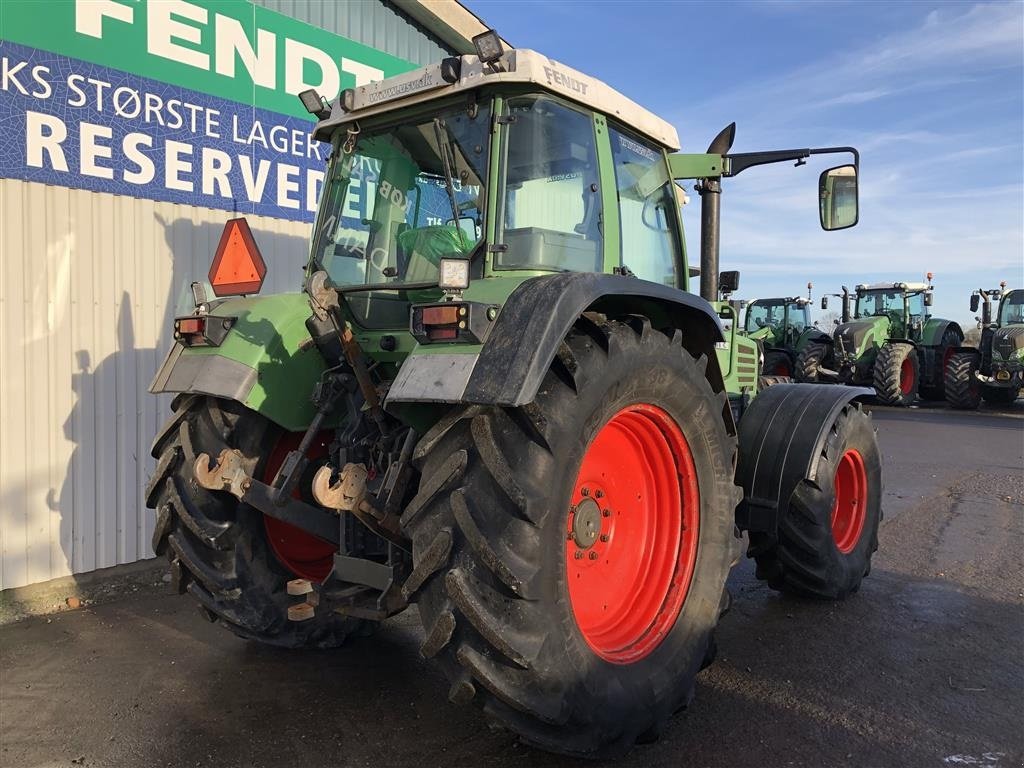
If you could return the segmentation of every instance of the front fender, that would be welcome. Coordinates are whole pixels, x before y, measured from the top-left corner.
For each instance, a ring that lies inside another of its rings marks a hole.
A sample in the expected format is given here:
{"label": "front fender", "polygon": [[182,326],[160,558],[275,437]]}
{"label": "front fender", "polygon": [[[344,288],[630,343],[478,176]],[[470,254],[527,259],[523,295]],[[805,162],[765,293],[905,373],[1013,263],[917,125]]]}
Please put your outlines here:
{"label": "front fender", "polygon": [[149,388],[151,393],[190,393],[210,395],[236,401],[257,412],[289,431],[301,431],[309,425],[315,411],[309,396],[326,366],[305,325],[310,312],[305,294],[279,294],[266,296],[228,299],[215,305],[211,312],[213,316],[236,318],[219,346],[185,347],[176,341]]}
{"label": "front fender", "polygon": [[714,346],[725,341],[718,315],[708,302],[691,293],[631,277],[592,273],[563,273],[526,279],[510,294],[501,309],[483,347],[468,348],[457,345],[428,345],[419,347],[403,364],[388,394],[388,403],[428,402],[437,403],[469,403],[518,407],[532,402],[561,343],[579,317],[588,310],[612,316],[640,314],[650,318],[655,327],[675,327],[684,330],[683,344],[693,355],[707,354],[708,362],[707,376],[718,391],[723,385]]}

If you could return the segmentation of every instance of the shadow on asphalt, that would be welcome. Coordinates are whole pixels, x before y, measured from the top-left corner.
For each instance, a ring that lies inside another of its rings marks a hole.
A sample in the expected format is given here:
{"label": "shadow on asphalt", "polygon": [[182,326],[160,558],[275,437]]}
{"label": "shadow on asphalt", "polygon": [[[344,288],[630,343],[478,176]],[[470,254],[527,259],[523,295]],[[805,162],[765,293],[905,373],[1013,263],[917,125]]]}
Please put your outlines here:
{"label": "shadow on asphalt", "polygon": [[[446,702],[443,677],[418,657],[420,634],[414,613],[386,623],[376,635],[335,651],[288,652],[239,640],[202,619],[186,598],[163,596],[132,599],[47,619],[34,619],[3,629],[4,764],[29,766],[84,757],[83,765],[296,766],[587,765],[520,746],[508,735],[490,730],[482,713]],[[942,579],[921,579],[882,570],[867,578],[860,593],[842,604],[810,602],[777,595],[755,580],[747,563],[730,580],[736,602],[719,629],[720,660],[701,675],[694,705],[673,720],[659,743],[638,748],[617,766],[869,765],[940,766],[948,756],[1002,752],[1006,766],[1023,756],[1019,731],[1021,704],[1020,623],[1008,620],[1015,606]]]}

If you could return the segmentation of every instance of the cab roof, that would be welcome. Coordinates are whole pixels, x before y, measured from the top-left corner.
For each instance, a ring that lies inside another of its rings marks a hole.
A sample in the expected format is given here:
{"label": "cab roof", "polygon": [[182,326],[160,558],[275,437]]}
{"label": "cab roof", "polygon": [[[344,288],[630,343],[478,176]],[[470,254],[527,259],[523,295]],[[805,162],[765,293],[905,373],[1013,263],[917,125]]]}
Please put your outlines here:
{"label": "cab roof", "polygon": [[[442,77],[442,64],[438,62],[403,74],[357,87],[348,95],[344,92],[332,102],[330,115],[316,124],[313,133],[314,138],[327,142],[337,128],[361,119],[489,85],[514,84],[529,84],[582,105],[616,120],[673,152],[679,149],[679,139],[674,127],[604,83],[532,50],[515,49],[506,52],[498,62],[504,71],[492,71],[474,55],[457,56],[461,63],[458,79],[450,83]],[[342,105],[344,100],[350,100],[350,111],[346,111]]]}
{"label": "cab roof", "polygon": [[924,291],[933,289],[930,284],[922,282],[881,282],[872,284],[861,284],[856,287],[857,291],[891,290],[914,292]]}

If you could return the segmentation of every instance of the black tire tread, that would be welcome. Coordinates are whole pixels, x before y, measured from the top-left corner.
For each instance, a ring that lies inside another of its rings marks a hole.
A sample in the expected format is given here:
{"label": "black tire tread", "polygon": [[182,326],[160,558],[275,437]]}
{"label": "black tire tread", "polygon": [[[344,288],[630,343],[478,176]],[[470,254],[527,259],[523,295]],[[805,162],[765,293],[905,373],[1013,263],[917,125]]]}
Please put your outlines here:
{"label": "black tire tread", "polygon": [[815,383],[819,381],[819,370],[827,359],[830,348],[827,343],[816,341],[808,341],[798,354],[795,365],[794,376],[797,382],[806,383]]}
{"label": "black tire tread", "polygon": [[980,354],[976,352],[961,351],[953,354],[944,373],[944,380],[945,398],[951,407],[962,410],[973,410],[978,408],[981,398],[980,385],[975,381],[974,377],[980,363]]}
{"label": "black tire tread", "polygon": [[[403,525],[413,540],[416,565],[403,590],[417,599],[427,638],[423,651],[436,659],[451,681],[450,698],[461,701],[476,700],[485,712],[529,743],[563,753],[604,757],[622,754],[645,732],[664,723],[623,724],[621,733],[567,732],[563,726],[573,715],[557,688],[553,690],[534,667],[541,649],[554,638],[530,590],[539,569],[539,529],[549,512],[530,472],[517,471],[503,447],[513,445],[528,451],[533,461],[550,467],[554,459],[548,446],[552,427],[537,404],[513,410],[461,407],[445,417],[422,437],[414,455],[421,470],[421,492],[403,515]],[[597,316],[582,317],[560,350],[538,398],[568,408],[580,385],[580,355],[596,355],[602,368],[616,353],[623,327],[631,330],[640,344],[659,344],[692,360],[682,348],[680,333],[670,335],[653,330],[646,318],[631,318],[625,323],[609,322]],[[692,699],[692,679],[678,693],[679,703]],[[713,639],[709,636],[700,656],[709,662],[713,655]],[[420,562],[443,550],[443,563],[432,562],[421,570]],[[451,548],[436,544],[438,534],[450,530]],[[738,503],[740,491],[728,477],[730,499]],[[703,356],[692,363],[703,373],[708,361]]]}
{"label": "black tire tread", "polygon": [[159,554],[165,554],[170,562],[173,586],[180,592],[190,592],[207,616],[239,636],[268,644],[290,648],[339,646],[351,632],[363,629],[364,622],[321,609],[313,619],[295,623],[287,619],[287,607],[298,600],[286,594],[286,582],[294,577],[276,559],[266,541],[261,513],[224,493],[214,493],[201,488],[191,475],[197,450],[216,457],[224,447],[239,448],[246,457],[250,473],[259,465],[262,442],[272,428],[266,419],[236,403],[212,397],[188,397],[175,399],[176,411],[154,441],[152,454],[158,461],[156,470],[147,487],[147,505],[158,512],[152,547]]}
{"label": "black tire tread", "polygon": [[887,405],[902,406],[911,405],[917,394],[917,386],[920,379],[919,369],[915,362],[915,386],[909,394],[903,394],[901,387],[901,367],[904,359],[912,356],[918,363],[917,352],[911,343],[887,342],[879,348],[873,369],[873,386],[880,401]]}

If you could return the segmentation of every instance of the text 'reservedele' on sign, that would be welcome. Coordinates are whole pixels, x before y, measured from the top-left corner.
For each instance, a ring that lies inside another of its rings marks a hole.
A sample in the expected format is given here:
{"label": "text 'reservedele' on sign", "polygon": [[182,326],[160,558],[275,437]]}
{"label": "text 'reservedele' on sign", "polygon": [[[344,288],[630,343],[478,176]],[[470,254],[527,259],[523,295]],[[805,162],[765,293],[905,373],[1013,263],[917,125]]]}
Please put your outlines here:
{"label": "text 'reservedele' on sign", "polygon": [[255,293],[259,292],[266,274],[266,266],[246,219],[244,217],[227,220],[208,275],[214,294],[219,297]]}

